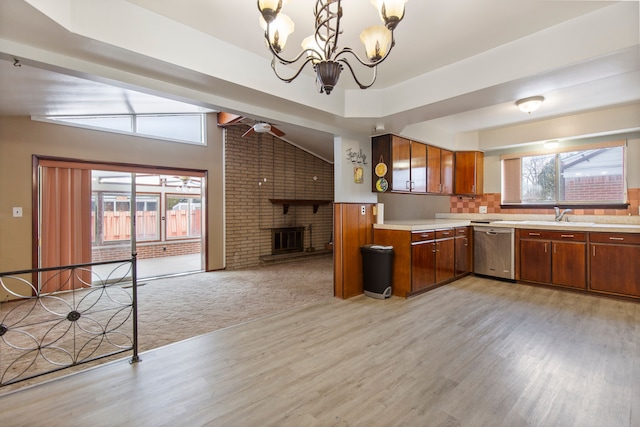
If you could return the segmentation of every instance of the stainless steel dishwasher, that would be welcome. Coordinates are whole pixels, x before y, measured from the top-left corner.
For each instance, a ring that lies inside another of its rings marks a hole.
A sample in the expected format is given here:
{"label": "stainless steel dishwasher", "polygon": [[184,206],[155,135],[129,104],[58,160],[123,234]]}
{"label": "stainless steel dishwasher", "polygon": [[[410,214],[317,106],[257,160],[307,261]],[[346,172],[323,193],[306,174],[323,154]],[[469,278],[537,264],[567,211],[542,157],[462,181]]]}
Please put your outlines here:
{"label": "stainless steel dishwasher", "polygon": [[515,280],[514,257],[514,228],[508,228],[485,226],[474,226],[474,273],[477,274],[512,280]]}

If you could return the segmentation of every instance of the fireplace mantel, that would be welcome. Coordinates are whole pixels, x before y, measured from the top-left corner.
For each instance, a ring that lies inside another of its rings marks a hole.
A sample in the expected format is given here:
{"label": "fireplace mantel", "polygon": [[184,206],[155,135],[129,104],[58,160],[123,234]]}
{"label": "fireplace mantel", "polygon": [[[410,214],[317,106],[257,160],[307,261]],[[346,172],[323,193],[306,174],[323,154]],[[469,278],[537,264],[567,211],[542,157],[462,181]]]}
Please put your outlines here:
{"label": "fireplace mantel", "polygon": [[283,214],[287,214],[290,205],[308,205],[313,206],[313,214],[317,213],[319,205],[329,204],[333,200],[327,200],[305,199],[269,199],[272,204],[277,205],[283,205]]}

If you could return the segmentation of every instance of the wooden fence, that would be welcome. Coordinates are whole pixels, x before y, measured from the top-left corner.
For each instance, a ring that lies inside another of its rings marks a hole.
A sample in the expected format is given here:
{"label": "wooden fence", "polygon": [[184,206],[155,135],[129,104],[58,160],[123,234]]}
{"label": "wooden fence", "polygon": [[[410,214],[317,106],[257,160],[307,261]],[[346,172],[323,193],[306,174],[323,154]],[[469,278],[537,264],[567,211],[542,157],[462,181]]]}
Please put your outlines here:
{"label": "wooden fence", "polygon": [[[194,210],[190,212],[187,210],[171,210],[166,212],[166,238],[197,237],[201,236],[201,210]],[[131,236],[131,217],[130,212],[110,212],[104,212],[103,219],[103,234],[102,238],[105,242],[109,241],[130,240]],[[136,239],[141,240],[160,240],[157,212],[147,211],[137,211],[136,230]],[[93,241],[95,241],[95,213],[92,213],[92,231]]]}

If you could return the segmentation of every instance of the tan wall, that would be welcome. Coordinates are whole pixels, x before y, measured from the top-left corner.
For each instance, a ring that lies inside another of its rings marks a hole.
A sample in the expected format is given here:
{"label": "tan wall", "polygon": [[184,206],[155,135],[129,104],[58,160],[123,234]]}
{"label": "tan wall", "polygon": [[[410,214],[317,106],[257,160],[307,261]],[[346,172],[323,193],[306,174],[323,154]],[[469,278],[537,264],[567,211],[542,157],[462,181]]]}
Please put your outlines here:
{"label": "tan wall", "polygon": [[[32,268],[32,155],[38,155],[78,159],[83,161],[112,162],[131,164],[204,170],[208,170],[208,186],[206,196],[208,200],[208,270],[224,269],[224,191],[223,138],[222,131],[217,127],[215,115],[209,115],[207,120],[208,132],[208,146],[176,143],[113,133],[95,131],[34,121],[27,117],[0,117],[0,272]],[[12,218],[12,207],[23,207],[23,218]]]}
{"label": "tan wall", "polygon": [[316,214],[310,205],[290,206],[286,215],[281,205],[274,205],[268,199],[333,200],[334,188],[334,176],[333,165],[268,134],[256,134],[243,138],[246,126],[231,126],[226,131],[225,165],[226,213],[226,246],[227,268],[232,269],[245,268],[260,265],[260,256],[271,255],[271,228],[301,226],[305,227],[304,246],[309,248],[311,241],[308,225],[313,224],[313,247],[317,250],[323,250],[325,245],[331,238],[333,227],[333,213],[331,204],[320,205]]}

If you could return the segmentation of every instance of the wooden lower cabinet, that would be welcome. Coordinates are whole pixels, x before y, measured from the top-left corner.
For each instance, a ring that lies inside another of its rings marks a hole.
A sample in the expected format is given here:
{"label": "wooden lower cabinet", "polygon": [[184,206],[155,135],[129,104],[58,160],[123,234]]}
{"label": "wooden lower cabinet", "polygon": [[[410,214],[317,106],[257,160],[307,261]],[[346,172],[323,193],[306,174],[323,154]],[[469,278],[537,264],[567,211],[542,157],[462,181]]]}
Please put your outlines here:
{"label": "wooden lower cabinet", "polygon": [[595,233],[590,233],[589,257],[590,261],[590,272],[589,289],[593,291],[633,297],[640,297],[640,234],[606,233]]}
{"label": "wooden lower cabinet", "polygon": [[586,266],[586,243],[582,242],[564,242],[552,242],[552,272],[551,283],[557,285],[585,289],[587,281],[586,278],[587,271]]}
{"label": "wooden lower cabinet", "polygon": [[436,230],[435,253],[435,259],[436,263],[434,284],[441,284],[452,280],[455,274],[455,247],[454,232],[453,228],[448,230]]}
{"label": "wooden lower cabinet", "polygon": [[413,242],[411,246],[411,292],[417,292],[431,287],[436,283],[435,278],[436,274],[436,244],[434,240],[426,241]]}
{"label": "wooden lower cabinet", "polygon": [[519,262],[520,280],[524,281],[582,289],[586,289],[587,279],[586,256],[586,232],[574,232],[535,230],[519,230]]}
{"label": "wooden lower cabinet", "polygon": [[455,229],[455,256],[454,277],[461,277],[468,274],[472,271],[472,259],[473,247],[471,239],[472,233],[471,227],[459,227]]}
{"label": "wooden lower cabinet", "polygon": [[393,276],[392,291],[395,296],[408,297],[438,286],[453,280],[455,269],[455,236],[454,229],[413,231],[374,229],[374,244],[394,246]]}
{"label": "wooden lower cabinet", "polygon": [[551,255],[549,250],[550,242],[539,240],[526,240],[522,239],[520,242],[520,279],[524,281],[528,281],[547,284],[551,282]]}

